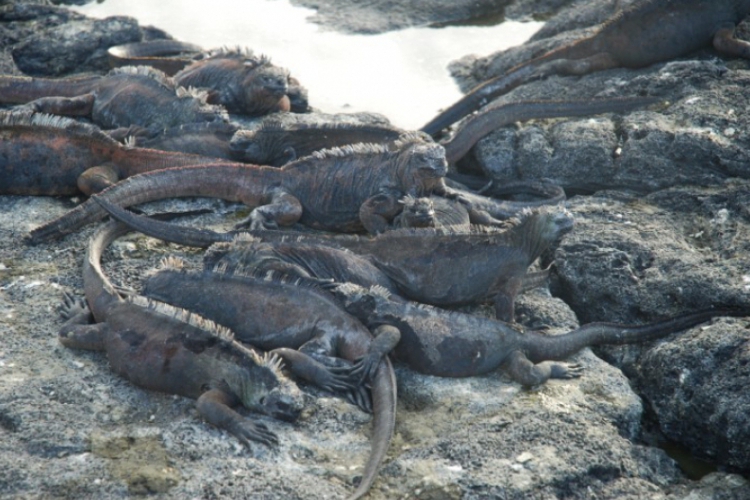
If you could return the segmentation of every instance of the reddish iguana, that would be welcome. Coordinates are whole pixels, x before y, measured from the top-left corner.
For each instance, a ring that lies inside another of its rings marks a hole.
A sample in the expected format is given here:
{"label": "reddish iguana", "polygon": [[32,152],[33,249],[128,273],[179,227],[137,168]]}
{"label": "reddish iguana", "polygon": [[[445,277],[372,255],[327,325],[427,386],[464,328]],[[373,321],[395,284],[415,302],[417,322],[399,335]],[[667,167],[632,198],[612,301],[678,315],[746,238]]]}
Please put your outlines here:
{"label": "reddish iguana", "polygon": [[135,174],[169,167],[210,163],[216,159],[191,154],[173,153],[149,149],[125,147],[95,127],[66,118],[31,112],[2,112],[0,116],[0,194],[27,195],[75,195],[81,192],[88,195],[100,191],[122,179]]}
{"label": "reddish iguana", "polygon": [[105,129],[117,129],[120,134],[132,134],[136,131],[152,136],[165,129],[188,123],[212,121],[224,121],[228,119],[223,107],[206,104],[206,94],[179,87],[168,77],[161,72],[149,67],[126,67],[113,70],[106,75],[80,78],[49,79],[12,76],[0,76],[0,103],[13,104],[29,103],[25,106],[34,111],[73,116],[87,116],[99,126]]}
{"label": "reddish iguana", "polygon": [[591,35],[548,52],[516,66],[503,75],[491,79],[477,86],[461,99],[431,120],[421,130],[433,136],[459,119],[514,88],[533,79],[559,74],[581,75],[616,67],[637,68],[685,55],[711,44],[720,52],[734,56],[750,58],[750,43],[734,39],[734,27],[750,13],[750,0],[638,0],[606,21]]}
{"label": "reddish iguana", "polygon": [[228,111],[253,116],[259,116],[278,111],[309,112],[309,107],[306,90],[296,79],[291,78],[287,69],[273,65],[268,57],[254,55],[252,51],[239,49],[231,50],[220,49],[209,53],[208,56],[189,65],[174,75],[175,81],[181,86],[205,89],[209,92],[208,102],[225,106]]}
{"label": "reddish iguana", "polygon": [[[378,229],[387,225],[396,214],[370,213],[360,208],[373,196],[386,196],[397,200],[406,194],[421,196],[432,194],[452,194],[443,182],[447,167],[443,148],[437,144],[424,142],[419,136],[408,136],[391,147],[372,145],[358,145],[321,151],[280,168],[228,163],[220,163],[167,169],[133,176],[103,191],[99,195],[123,207],[173,197],[201,196],[221,198],[255,207],[244,224],[256,229],[301,223],[311,227],[344,232]],[[61,217],[32,231],[28,238],[32,244],[70,233],[85,224],[101,219],[106,213],[95,201],[88,200]]]}
{"label": "reddish iguana", "polygon": [[463,377],[480,375],[502,368],[517,382],[530,386],[543,383],[550,378],[571,378],[581,376],[580,365],[554,362],[568,357],[585,347],[606,344],[624,344],[649,341],[695,326],[717,316],[748,316],[750,310],[705,309],[660,321],[638,326],[607,323],[592,323],[562,335],[550,336],[531,331],[522,332],[501,321],[455,311],[448,311],[426,305],[390,300],[387,293],[377,288],[366,289],[350,283],[332,286],[332,292],[340,298],[345,309],[371,327],[390,325],[400,330],[400,341],[395,350],[396,358],[402,360],[421,373],[446,377]]}
{"label": "reddish iguana", "polygon": [[220,246],[215,246],[206,258],[209,265],[216,265],[221,259],[229,266],[241,265],[272,269],[313,278],[376,284],[397,291],[413,300],[438,305],[459,305],[494,299],[497,318],[512,322],[515,297],[524,286],[527,269],[542,253],[572,228],[574,219],[567,211],[554,207],[544,207],[525,211],[509,222],[505,230],[487,228],[473,232],[432,229],[393,230],[371,237],[298,233],[287,231],[252,232],[263,241],[240,239],[233,241],[235,235],[171,226],[142,216],[138,216],[95,197],[111,215],[147,235],[182,244],[205,247],[217,242],[226,242]]}
{"label": "reddish iguana", "polygon": [[[122,299],[101,270],[101,255],[111,241],[129,230],[122,225],[111,223],[104,226],[92,237],[83,266],[84,289],[88,305],[68,296],[62,309],[63,314],[68,320],[60,332],[60,342],[69,347],[106,351],[113,370],[135,384],[149,389],[197,399],[197,410],[207,421],[230,432],[247,445],[251,439],[270,445],[277,443],[276,435],[262,423],[250,420],[235,412],[231,407],[241,404],[249,409],[288,421],[296,420],[303,407],[303,396],[297,387],[280,372],[280,360],[274,356],[263,356],[235,341],[231,332],[196,314],[138,296]],[[86,324],[92,313],[96,323],[92,325]]]}
{"label": "reddish iguana", "polygon": [[154,67],[174,76],[179,85],[204,88],[210,91],[210,101],[225,106],[230,112],[257,116],[276,111],[288,111],[303,113],[310,111],[306,89],[294,78],[290,77],[288,70],[272,65],[267,57],[254,55],[252,51],[239,49],[228,50],[222,49],[207,52],[197,45],[171,40],[153,40],[110,47],[107,52],[112,66],[143,65]]}

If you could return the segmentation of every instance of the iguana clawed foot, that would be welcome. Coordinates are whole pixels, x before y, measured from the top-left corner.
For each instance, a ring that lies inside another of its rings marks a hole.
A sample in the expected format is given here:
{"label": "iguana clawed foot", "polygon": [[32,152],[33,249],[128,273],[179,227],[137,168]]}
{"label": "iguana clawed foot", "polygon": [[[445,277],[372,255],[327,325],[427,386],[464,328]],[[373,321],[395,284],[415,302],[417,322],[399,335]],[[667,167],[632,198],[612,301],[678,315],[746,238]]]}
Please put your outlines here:
{"label": "iguana clawed foot", "polygon": [[266,229],[271,230],[275,230],[279,228],[278,223],[268,219],[256,210],[253,210],[249,216],[233,226],[235,230],[247,229],[254,230],[261,230]]}
{"label": "iguana clawed foot", "polygon": [[577,363],[555,363],[552,365],[550,378],[561,379],[566,379],[579,378],[583,373],[584,367]]}
{"label": "iguana clawed foot", "polygon": [[89,307],[83,298],[75,296],[67,291],[64,292],[63,303],[59,306],[58,310],[62,318],[67,321],[77,316],[87,315],[91,314]]}
{"label": "iguana clawed foot", "polygon": [[268,429],[264,423],[258,422],[254,422],[248,419],[243,419],[235,422],[227,429],[245,445],[250,447],[250,441],[256,441],[269,446],[277,446],[279,442],[276,434]]}

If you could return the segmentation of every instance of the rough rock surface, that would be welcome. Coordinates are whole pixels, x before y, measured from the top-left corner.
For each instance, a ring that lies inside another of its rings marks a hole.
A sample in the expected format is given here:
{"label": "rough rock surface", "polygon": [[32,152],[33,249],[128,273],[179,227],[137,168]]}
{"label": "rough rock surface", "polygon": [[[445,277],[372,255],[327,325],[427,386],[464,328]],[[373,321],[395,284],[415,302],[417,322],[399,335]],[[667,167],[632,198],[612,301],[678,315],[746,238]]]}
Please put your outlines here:
{"label": "rough rock surface", "polygon": [[[690,56],[638,70],[615,69],[580,77],[555,77],[525,85],[499,99],[503,101],[598,96],[654,95],[664,98],[663,104],[624,115],[606,115],[583,119],[537,121],[501,129],[482,140],[462,167],[482,171],[499,182],[520,179],[550,179],[563,185],[573,197],[567,204],[576,216],[577,227],[566,237],[555,257],[557,278],[554,293],[569,303],[581,322],[595,321],[644,322],[680,311],[710,305],[747,305],[750,300],[749,226],[750,176],[749,94],[750,62],[741,59],[721,58],[709,48]],[[650,349],[637,347],[600,349],[606,359],[620,365],[655,413],[664,436],[686,447],[693,455],[745,473],[749,471],[747,430],[749,401],[746,388],[750,340],[746,320],[726,320]],[[463,89],[502,72],[525,59],[587,32],[586,21],[596,22],[609,16],[613,1],[590,2],[589,9],[569,9],[554,18],[527,44],[482,58],[467,57],[451,65]],[[747,40],[747,20],[737,32]]]}
{"label": "rough rock surface", "polygon": [[497,0],[456,0],[448,2],[441,0],[413,0],[406,2],[394,0],[378,0],[366,2],[355,0],[292,0],[293,4],[318,10],[309,20],[329,29],[351,33],[374,34],[417,26],[436,26],[456,24],[483,24],[497,22],[503,19],[524,20],[534,18],[539,19],[548,17],[571,0],[537,0],[527,1]]}
{"label": "rough rock surface", "polygon": [[[309,407],[295,425],[265,420],[281,439],[277,451],[258,445],[245,449],[231,436],[200,421],[191,400],[141,390],[111,373],[103,354],[65,349],[55,338],[61,322],[56,312],[63,290],[82,294],[80,268],[85,245],[94,228],[39,247],[25,247],[21,237],[30,229],[65,212],[80,199],[1,196],[0,201],[0,498],[129,498],[155,492],[159,498],[342,498],[352,490],[369,448],[369,417],[353,406],[307,387]],[[736,178],[747,150],[746,102],[739,88],[747,71],[742,62],[713,61],[709,52],[697,64],[694,79],[681,72],[676,93],[670,95],[663,67],[617,74],[617,83],[637,76],[641,82],[610,86],[661,91],[674,104],[625,116],[544,123],[502,130],[479,146],[500,151],[502,134],[520,137],[531,128],[566,173],[571,184],[594,176],[601,184],[614,175],[586,169],[576,180],[574,168],[591,167],[575,153],[580,149],[606,167],[601,149],[629,156],[628,142],[672,137],[672,149],[657,141],[643,161],[655,161],[664,154],[663,169],[688,164],[706,186],[694,186],[685,175],[647,188],[651,194],[611,191],[573,198],[569,204],[579,220],[556,254],[555,298],[542,289],[519,297],[517,321],[558,333],[590,320],[640,322],[709,303],[747,303],[749,181]],[[643,405],[622,372],[586,350],[571,360],[585,365],[584,377],[525,390],[500,373],[463,379],[438,379],[397,367],[399,398],[396,435],[369,498],[469,499],[490,498],[706,499],[748,499],[750,486],[740,475],[717,472],[690,482],[665,452],[641,441]],[[608,350],[603,355],[620,362],[656,414],[666,435],[701,455],[741,471],[748,472],[747,399],[748,320],[721,319],[645,348]],[[105,256],[105,270],[117,284],[138,289],[144,273],[165,255],[178,254],[198,267],[200,253],[137,235],[119,240]],[[39,32],[61,26],[47,14],[14,22],[0,17],[1,68],[17,72],[7,53]],[[246,213],[233,214],[237,207],[215,201],[191,200],[151,205],[150,210],[183,210],[210,206],[216,213],[185,221],[224,230]],[[544,143],[555,128],[575,130],[575,140]],[[626,119],[634,126],[650,123],[647,136],[621,135]],[[674,136],[714,129],[696,149],[692,138],[674,142]],[[678,91],[706,93],[693,102],[675,100]],[[514,177],[525,171],[513,139]],[[572,80],[565,92],[573,93],[593,76]],[[622,144],[597,145],[607,133],[622,139]],[[519,89],[532,94],[541,83]],[[691,157],[706,148],[702,162]]]}

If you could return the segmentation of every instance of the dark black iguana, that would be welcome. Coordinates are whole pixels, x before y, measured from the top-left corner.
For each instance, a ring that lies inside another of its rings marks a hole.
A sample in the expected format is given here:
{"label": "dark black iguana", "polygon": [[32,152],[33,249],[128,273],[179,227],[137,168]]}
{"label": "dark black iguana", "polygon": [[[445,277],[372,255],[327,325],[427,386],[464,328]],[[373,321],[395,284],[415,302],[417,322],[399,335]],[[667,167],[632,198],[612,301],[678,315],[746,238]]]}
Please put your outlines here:
{"label": "dark black iguana", "polygon": [[[160,170],[130,177],[99,194],[115,204],[126,206],[174,197],[205,196],[243,203],[254,208],[244,224],[254,229],[270,228],[299,222],[311,227],[342,232],[360,231],[364,228],[374,232],[387,225],[396,213],[369,213],[360,209],[373,197],[391,197],[396,200],[407,194],[422,196],[431,194],[452,195],[443,182],[447,167],[442,147],[416,136],[406,136],[391,147],[372,145],[357,145],[321,151],[280,168],[228,163],[220,163]],[[85,224],[101,219],[106,213],[95,201],[90,199],[61,217],[32,231],[28,238],[32,244],[70,233]]]}
{"label": "dark black iguana", "polygon": [[230,112],[257,116],[276,111],[288,111],[303,113],[310,111],[306,89],[283,68],[273,65],[267,57],[254,55],[252,51],[239,49],[221,49],[207,51],[193,44],[172,40],[154,40],[110,47],[107,52],[112,66],[137,65],[151,66],[174,76],[179,85],[206,88],[210,93],[209,101],[224,105]]}
{"label": "dark black iguana", "polygon": [[750,58],[750,43],[734,39],[734,27],[750,13],[750,0],[637,0],[606,21],[591,35],[567,44],[514,67],[504,74],[480,84],[458,101],[432,119],[421,130],[433,136],[453,123],[497,97],[530,80],[557,74],[581,75],[615,67],[637,68],[682,56],[712,44],[720,52],[734,56]]}
{"label": "dark black iguana", "polygon": [[242,130],[237,124],[229,122],[209,122],[205,123],[191,123],[167,129],[153,137],[131,136],[126,143],[130,146],[199,155],[206,157],[251,163],[258,163],[245,161],[234,152],[231,146],[231,141],[235,133]]}
{"label": "dark black iguana", "polygon": [[406,131],[389,125],[365,124],[350,124],[330,123],[313,125],[301,123],[286,124],[276,120],[266,121],[256,129],[238,131],[231,140],[230,146],[236,160],[257,164],[281,166],[296,159],[324,149],[359,143],[389,143],[398,140]]}
{"label": "dark black iguana", "polygon": [[[371,386],[373,419],[372,451],[365,468],[362,480],[352,498],[357,498],[366,492],[374,480],[380,463],[385,456],[395,424],[396,384],[392,367],[384,356],[398,342],[398,332],[388,326],[376,329],[378,341],[374,342],[371,333],[355,318],[343,311],[332,297],[307,280],[285,279],[274,273],[252,271],[248,272],[235,268],[230,272],[222,264],[208,271],[194,273],[182,271],[179,265],[173,265],[150,275],[142,291],[148,297],[190,310],[231,329],[238,340],[281,355],[291,372],[325,387],[330,384],[330,376],[319,369],[311,374],[310,363],[300,357],[324,358],[337,357],[353,362],[362,359],[362,382]],[[360,391],[354,391],[355,401],[366,410],[369,406]]]}
{"label": "dark black iguana", "polygon": [[169,167],[210,163],[216,160],[207,157],[124,146],[94,126],[67,118],[37,113],[16,111],[12,112],[0,112],[0,194],[27,195],[74,195],[82,193],[89,195],[100,191],[122,179],[135,174]]}
{"label": "dark black iguana", "polygon": [[[103,273],[100,265],[102,254],[111,241],[130,230],[122,225],[111,223],[99,229],[91,239],[83,267],[84,288],[87,304],[67,296],[63,309],[67,322],[59,333],[60,342],[69,347],[106,351],[113,371],[137,385],[153,390],[197,399],[197,411],[209,422],[227,430],[247,445],[251,439],[270,445],[277,442],[276,435],[262,423],[250,420],[235,412],[231,407],[241,404],[249,409],[288,421],[295,420],[303,409],[303,397],[298,388],[280,372],[280,359],[274,356],[264,356],[235,341],[232,332],[192,313],[139,296],[121,297]],[[97,323],[86,324],[91,314]]]}
{"label": "dark black iguana", "polygon": [[0,103],[13,104],[24,104],[32,110],[51,114],[88,117],[102,129],[117,129],[116,136],[138,133],[154,135],[165,129],[188,123],[215,121],[226,121],[228,117],[223,107],[206,104],[207,94],[178,87],[173,80],[157,70],[146,67],[127,67],[116,69],[104,76],[52,79],[0,75]]}
{"label": "dark black iguana", "polygon": [[545,251],[573,227],[573,219],[570,213],[557,207],[543,207],[523,212],[509,222],[504,230],[487,228],[469,232],[425,228],[389,231],[372,237],[298,233],[287,231],[249,232],[262,240],[234,241],[236,235],[174,226],[133,214],[103,200],[98,200],[111,215],[147,235],[186,245],[207,247],[214,243],[225,242],[223,246],[215,246],[207,257],[207,263],[214,266],[222,258],[226,264],[262,267],[314,278],[355,281],[362,285],[377,278],[380,284],[413,300],[438,305],[458,305],[490,300],[494,301],[497,317],[512,322],[515,298],[523,286],[528,267]]}
{"label": "dark black iguana", "polygon": [[387,292],[377,288],[367,289],[351,284],[332,285],[332,292],[339,297],[345,309],[371,327],[390,325],[401,331],[400,340],[394,352],[395,357],[421,373],[446,377],[463,377],[480,375],[502,368],[516,381],[524,385],[531,386],[543,383],[550,378],[571,378],[581,376],[580,365],[555,362],[565,359],[585,347],[606,344],[625,344],[649,341],[695,326],[717,316],[750,316],[750,310],[722,309],[706,309],[643,325],[625,325],[610,323],[591,323],[565,334],[550,336],[532,331],[521,331],[506,323],[489,318],[413,303],[390,300]]}

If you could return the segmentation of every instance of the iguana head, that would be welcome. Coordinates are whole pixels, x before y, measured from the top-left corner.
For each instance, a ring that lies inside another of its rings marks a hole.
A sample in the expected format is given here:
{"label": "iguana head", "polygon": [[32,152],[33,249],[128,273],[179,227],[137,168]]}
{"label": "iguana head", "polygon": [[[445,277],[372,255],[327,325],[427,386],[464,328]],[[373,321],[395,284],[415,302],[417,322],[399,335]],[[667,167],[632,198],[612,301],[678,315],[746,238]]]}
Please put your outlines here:
{"label": "iguana head", "polygon": [[572,214],[566,209],[556,206],[546,206],[531,210],[524,210],[518,217],[510,231],[514,232],[515,237],[526,250],[530,262],[536,259],[539,255],[569,232],[574,227],[574,219]]}
{"label": "iguana head", "polygon": [[255,365],[252,370],[248,370],[248,376],[244,377],[240,387],[234,389],[245,407],[251,410],[263,413],[277,419],[287,421],[293,421],[297,419],[304,407],[304,396],[295,383],[281,372],[282,362],[278,355],[265,353],[262,357],[251,350],[247,350],[255,355]]}
{"label": "iguana head", "polygon": [[246,95],[246,99],[250,102],[260,94],[269,97],[274,97],[281,99],[288,91],[289,70],[273,65],[269,63],[262,64],[247,76],[243,85]]}
{"label": "iguana head", "polygon": [[422,135],[407,135],[395,143],[395,147],[399,149],[398,162],[399,175],[401,183],[400,188],[408,194],[418,197],[427,196],[443,184],[448,168],[444,148],[437,143],[426,141]]}
{"label": "iguana head", "polygon": [[274,120],[264,122],[259,128],[251,130],[238,130],[231,139],[229,146],[233,159],[243,162],[264,165],[281,166],[296,159],[296,153],[293,147],[289,146],[285,138],[289,133],[282,123]]}
{"label": "iguana head", "polygon": [[389,299],[390,293],[381,286],[375,285],[368,288],[352,283],[338,283],[327,287],[331,292],[340,302],[346,311],[362,320],[366,319],[376,310],[379,303]]}
{"label": "iguana head", "polygon": [[431,198],[427,197],[421,197],[417,198],[407,195],[399,200],[403,207],[402,211],[395,221],[399,227],[406,228],[435,227],[435,211],[434,204]]}

